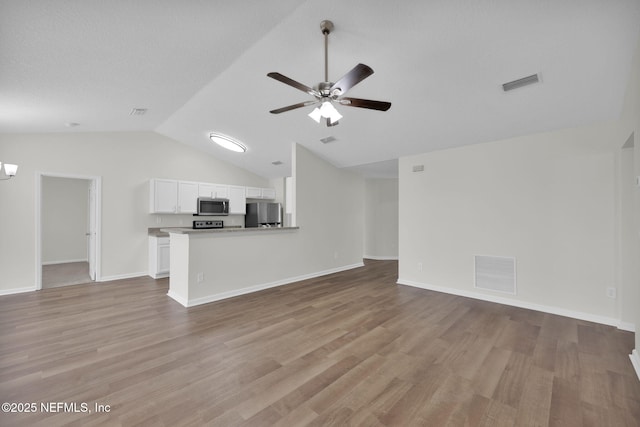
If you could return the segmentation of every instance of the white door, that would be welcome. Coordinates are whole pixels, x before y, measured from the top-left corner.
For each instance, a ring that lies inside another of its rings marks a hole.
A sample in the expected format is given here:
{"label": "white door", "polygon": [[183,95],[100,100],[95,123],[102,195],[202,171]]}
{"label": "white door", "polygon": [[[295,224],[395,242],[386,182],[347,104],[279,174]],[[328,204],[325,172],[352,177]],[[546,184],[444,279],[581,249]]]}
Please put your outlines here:
{"label": "white door", "polygon": [[94,179],[89,182],[88,213],[89,216],[88,221],[88,228],[87,235],[89,274],[92,281],[96,281],[96,203],[96,183]]}

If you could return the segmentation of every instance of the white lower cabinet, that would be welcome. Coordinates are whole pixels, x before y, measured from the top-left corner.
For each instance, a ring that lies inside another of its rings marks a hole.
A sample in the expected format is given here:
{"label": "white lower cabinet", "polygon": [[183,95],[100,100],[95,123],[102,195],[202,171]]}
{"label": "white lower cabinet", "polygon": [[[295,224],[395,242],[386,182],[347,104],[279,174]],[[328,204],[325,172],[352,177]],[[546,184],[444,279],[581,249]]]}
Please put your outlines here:
{"label": "white lower cabinet", "polygon": [[159,278],[168,277],[170,272],[170,237],[163,237],[149,236],[149,250],[148,275],[156,279]]}

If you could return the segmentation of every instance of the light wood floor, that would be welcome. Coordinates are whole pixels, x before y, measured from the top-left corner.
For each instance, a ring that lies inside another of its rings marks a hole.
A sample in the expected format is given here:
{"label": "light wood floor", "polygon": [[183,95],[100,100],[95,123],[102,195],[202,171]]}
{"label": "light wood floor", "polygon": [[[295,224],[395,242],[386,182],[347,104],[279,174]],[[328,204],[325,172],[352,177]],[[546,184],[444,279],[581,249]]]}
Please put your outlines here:
{"label": "light wood floor", "polygon": [[[0,297],[0,393],[2,402],[49,402],[86,403],[93,413],[46,413],[0,414],[0,425],[49,426],[61,425],[248,426],[358,425],[373,426],[640,426],[640,384],[627,357],[633,347],[633,334],[602,325],[397,285],[397,263],[392,261],[366,261],[366,267],[206,305],[186,309],[167,297],[168,281],[143,278],[44,290],[32,293]],[[96,413],[94,404],[110,405],[110,413]]]}

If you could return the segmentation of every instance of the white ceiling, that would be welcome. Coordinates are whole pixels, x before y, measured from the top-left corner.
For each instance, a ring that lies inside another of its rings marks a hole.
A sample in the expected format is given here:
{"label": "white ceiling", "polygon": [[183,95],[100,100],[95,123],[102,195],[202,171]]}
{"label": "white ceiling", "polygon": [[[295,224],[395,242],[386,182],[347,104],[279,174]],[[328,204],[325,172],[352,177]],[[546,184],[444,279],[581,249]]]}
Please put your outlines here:
{"label": "white ceiling", "polygon": [[[289,175],[291,142],[300,143],[338,167],[352,167],[370,176],[387,176],[397,173],[394,160],[401,156],[619,118],[640,28],[640,0],[420,0],[396,2],[384,0],[277,0],[180,0],[0,0],[0,133],[51,132],[83,132],[151,130],[200,149],[268,178]],[[328,128],[305,117],[313,106],[273,116],[268,110],[311,99],[308,95],[265,76],[274,70],[311,87],[323,79],[323,38],[318,24],[325,18],[333,21],[336,29],[329,37],[329,77],[334,82],[359,62],[371,66],[376,72],[349,92],[349,96],[393,102],[388,112],[338,106],[344,117],[337,127]],[[238,138],[249,148],[245,154],[230,153],[210,143],[207,134],[213,130]],[[500,84],[535,73],[540,74],[543,83],[504,93]],[[148,108],[145,116],[130,116],[132,108]],[[323,145],[319,139],[333,135],[337,141]],[[71,122],[80,123],[72,129],[64,125]],[[278,167],[270,163],[278,159],[284,163]]]}

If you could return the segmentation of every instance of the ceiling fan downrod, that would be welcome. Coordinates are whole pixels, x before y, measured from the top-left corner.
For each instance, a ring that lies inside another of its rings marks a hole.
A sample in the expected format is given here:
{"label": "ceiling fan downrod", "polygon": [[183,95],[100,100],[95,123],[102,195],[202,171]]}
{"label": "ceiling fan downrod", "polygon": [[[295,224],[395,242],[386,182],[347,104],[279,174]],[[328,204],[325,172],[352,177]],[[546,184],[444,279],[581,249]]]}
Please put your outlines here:
{"label": "ceiling fan downrod", "polygon": [[324,81],[329,83],[328,72],[328,36],[334,28],[333,22],[328,20],[324,20],[320,23],[320,27],[324,36],[324,57],[325,61],[324,74]]}

